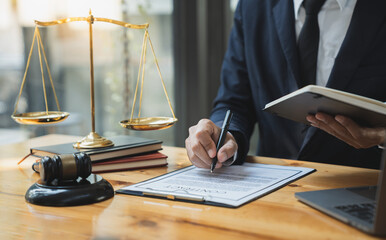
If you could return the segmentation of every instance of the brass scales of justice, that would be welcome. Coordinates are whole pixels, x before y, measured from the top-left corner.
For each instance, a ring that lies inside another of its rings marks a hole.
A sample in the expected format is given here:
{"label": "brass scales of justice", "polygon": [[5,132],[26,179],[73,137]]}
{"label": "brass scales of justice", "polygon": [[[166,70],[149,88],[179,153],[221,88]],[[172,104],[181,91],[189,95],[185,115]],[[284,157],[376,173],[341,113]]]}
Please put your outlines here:
{"label": "brass scales of justice", "polygon": [[[149,24],[136,25],[116,20],[105,18],[94,17],[90,11],[88,17],[72,17],[54,21],[47,22],[43,22],[35,20],[35,29],[32,43],[27,62],[23,79],[18,97],[12,117],[17,123],[30,125],[35,124],[48,124],[61,122],[69,116],[69,113],[61,111],[55,90],[42,41],[39,29],[39,26],[43,27],[56,25],[79,21],[83,21],[88,22],[89,26],[90,56],[90,84],[91,106],[91,116],[92,130],[88,135],[79,141],[73,144],[73,148],[96,148],[114,146],[113,142],[101,136],[95,132],[95,112],[94,89],[93,43],[93,34],[92,27],[93,23],[98,21],[110,23],[133,29],[144,29],[144,34],[141,55],[136,86],[130,119],[120,121],[121,126],[128,129],[143,131],[165,129],[171,127],[177,120],[174,113],[161,73],[152,43],[148,31]],[[142,95],[144,79],[146,58],[146,52],[148,43],[149,43],[154,59],[157,70],[162,83],[163,89],[173,117],[141,117],[141,111]],[[37,41],[39,57],[46,111],[21,113],[17,114],[18,105],[24,86],[34,46],[35,41]],[[43,55],[44,60],[57,106],[58,111],[49,111],[48,108],[45,83],[42,56]],[[138,118],[133,118],[133,115],[136,102],[139,84],[141,80],[141,86],[138,113]]]}

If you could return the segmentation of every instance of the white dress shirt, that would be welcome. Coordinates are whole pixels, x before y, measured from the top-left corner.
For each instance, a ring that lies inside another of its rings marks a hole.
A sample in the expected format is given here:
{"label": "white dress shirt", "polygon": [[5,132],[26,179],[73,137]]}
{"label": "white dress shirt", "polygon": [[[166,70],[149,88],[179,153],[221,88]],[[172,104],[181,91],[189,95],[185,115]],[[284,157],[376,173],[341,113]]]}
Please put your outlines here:
{"label": "white dress shirt", "polygon": [[[318,20],[320,32],[320,37],[317,62],[316,85],[326,86],[328,80],[337,55],[347,32],[356,3],[356,0],[326,0],[325,4],[322,7],[318,15]],[[296,38],[298,38],[305,20],[305,10],[302,4],[303,0],[294,0]]]}
{"label": "white dress shirt", "polygon": [[[357,0],[326,0],[326,1],[319,12],[318,16],[318,20],[320,32],[320,36],[318,54],[317,64],[316,83],[317,85],[326,86],[337,55],[344,39],[346,35]],[[296,37],[298,38],[305,20],[305,10],[302,4],[303,0],[293,0],[294,4]],[[224,162],[224,166],[229,166],[237,159],[237,150],[235,156]]]}

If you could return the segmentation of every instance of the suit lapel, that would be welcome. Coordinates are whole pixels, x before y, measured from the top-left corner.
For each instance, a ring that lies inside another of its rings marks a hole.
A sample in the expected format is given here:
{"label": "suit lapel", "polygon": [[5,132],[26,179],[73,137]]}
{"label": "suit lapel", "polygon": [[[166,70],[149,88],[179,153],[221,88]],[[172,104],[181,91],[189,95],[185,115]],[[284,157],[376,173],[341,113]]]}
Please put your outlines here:
{"label": "suit lapel", "polygon": [[277,33],[280,43],[282,49],[285,56],[291,77],[292,80],[287,82],[288,86],[288,92],[294,91],[298,89],[296,79],[298,79],[298,66],[297,51],[295,29],[295,25],[294,12],[293,1],[285,0],[277,0],[273,5],[272,14]]}
{"label": "suit lapel", "polygon": [[343,90],[347,88],[349,82],[367,51],[376,35],[384,17],[385,17],[385,6],[381,8],[382,4],[386,5],[384,0],[358,0],[354,10],[352,18],[344,40],[335,61],[334,66],[330,75],[327,87]]}
{"label": "suit lapel", "polygon": [[[354,10],[352,18],[346,35],[338,54],[326,87],[345,90],[359,65],[362,59],[366,53],[376,35],[385,15],[384,11],[385,7],[379,7],[385,5],[386,1],[382,0],[358,0]],[[299,157],[304,154],[309,154],[304,152],[311,148],[306,147],[310,142],[311,139],[320,131],[313,127],[310,127],[306,134],[301,148],[299,152]]]}

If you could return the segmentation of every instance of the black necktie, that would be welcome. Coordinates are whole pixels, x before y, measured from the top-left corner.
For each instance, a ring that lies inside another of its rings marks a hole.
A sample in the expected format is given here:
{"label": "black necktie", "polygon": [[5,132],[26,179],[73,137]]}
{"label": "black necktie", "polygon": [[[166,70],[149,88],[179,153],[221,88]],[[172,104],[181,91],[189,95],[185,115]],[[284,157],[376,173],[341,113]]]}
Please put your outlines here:
{"label": "black necktie", "polygon": [[319,34],[318,17],[318,13],[326,0],[304,0],[303,3],[306,12],[306,16],[305,21],[300,33],[298,40],[298,49],[300,64],[300,78],[298,83],[299,87],[303,87],[307,85],[316,83],[316,75],[317,59],[319,43]]}

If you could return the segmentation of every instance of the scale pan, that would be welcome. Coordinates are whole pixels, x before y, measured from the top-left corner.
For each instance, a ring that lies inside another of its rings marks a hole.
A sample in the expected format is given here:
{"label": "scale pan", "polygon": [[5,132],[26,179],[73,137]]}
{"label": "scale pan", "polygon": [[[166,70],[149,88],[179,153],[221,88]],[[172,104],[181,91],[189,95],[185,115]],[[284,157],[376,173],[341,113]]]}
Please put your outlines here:
{"label": "scale pan", "polygon": [[124,120],[120,122],[121,126],[128,129],[141,131],[154,130],[158,130],[165,129],[171,127],[174,123],[178,121],[178,119],[176,118],[164,117],[149,117],[147,118],[136,118],[131,120]]}
{"label": "scale pan", "polygon": [[17,114],[12,115],[12,117],[17,123],[30,125],[37,124],[35,125],[44,124],[51,124],[60,122],[64,120],[69,116],[69,112],[51,111],[45,111],[41,112],[32,112]]}

